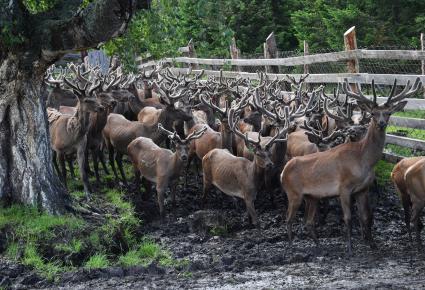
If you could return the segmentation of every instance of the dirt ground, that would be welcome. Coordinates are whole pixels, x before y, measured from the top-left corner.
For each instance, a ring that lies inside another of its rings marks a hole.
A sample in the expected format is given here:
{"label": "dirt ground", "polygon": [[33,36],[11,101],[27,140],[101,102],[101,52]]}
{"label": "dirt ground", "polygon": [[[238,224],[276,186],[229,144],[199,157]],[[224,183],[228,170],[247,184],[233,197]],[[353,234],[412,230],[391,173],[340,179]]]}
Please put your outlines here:
{"label": "dirt ground", "polygon": [[[358,222],[355,215],[353,223],[353,257],[347,257],[343,225],[340,208],[336,199],[330,201],[330,210],[325,220],[318,228],[320,244],[317,248],[304,228],[301,209],[295,227],[296,238],[291,248],[288,244],[286,229],[283,219],[286,203],[283,195],[276,196],[274,206],[267,195],[260,194],[257,198],[256,207],[261,225],[261,230],[250,227],[243,204],[216,192],[210,195],[205,208],[201,208],[200,198],[201,186],[196,184],[196,180],[191,180],[190,190],[178,189],[177,204],[173,212],[171,204],[167,204],[167,218],[164,224],[159,223],[157,208],[153,199],[142,204],[138,198],[138,208],[146,225],[144,234],[148,235],[168,248],[176,258],[190,260],[185,269],[165,268],[152,263],[149,267],[113,268],[91,271],[83,270],[64,274],[60,282],[52,285],[22,269],[8,270],[22,266],[0,262],[0,283],[3,275],[12,280],[12,288],[83,289],[197,288],[208,289],[270,289],[282,288],[381,289],[425,289],[425,256],[410,245],[402,220],[402,211],[398,197],[391,185],[380,189],[380,193],[371,193],[371,198],[374,209],[374,224],[373,231],[378,249],[373,251],[361,239]],[[26,272],[22,277],[11,277],[20,272]]]}

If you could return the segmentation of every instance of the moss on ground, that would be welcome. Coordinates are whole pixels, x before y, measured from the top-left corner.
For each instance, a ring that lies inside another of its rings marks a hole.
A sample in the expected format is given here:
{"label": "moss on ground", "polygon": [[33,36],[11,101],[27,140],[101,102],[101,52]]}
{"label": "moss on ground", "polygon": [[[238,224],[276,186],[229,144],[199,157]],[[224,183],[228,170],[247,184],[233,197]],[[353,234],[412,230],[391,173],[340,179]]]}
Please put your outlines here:
{"label": "moss on ground", "polygon": [[[42,276],[50,280],[56,280],[63,272],[83,267],[87,269],[94,269],[117,265],[124,266],[147,265],[154,261],[163,266],[174,267],[187,265],[187,261],[174,259],[170,251],[142,234],[142,224],[126,191],[106,187],[100,188],[99,193],[93,195],[91,201],[86,201],[81,182],[77,180],[72,180],[68,174],[68,183],[70,187],[70,195],[76,209],[85,212],[94,208],[96,213],[92,215],[72,215],[54,216],[41,212],[34,208],[20,205],[13,205],[9,207],[0,204],[0,235],[6,235],[6,245],[0,252],[10,258],[33,268]],[[125,164],[125,170],[129,176],[133,175],[131,165]],[[113,176],[109,175],[109,180],[113,180]],[[78,172],[74,172],[78,178]],[[105,184],[110,184],[107,180]]]}

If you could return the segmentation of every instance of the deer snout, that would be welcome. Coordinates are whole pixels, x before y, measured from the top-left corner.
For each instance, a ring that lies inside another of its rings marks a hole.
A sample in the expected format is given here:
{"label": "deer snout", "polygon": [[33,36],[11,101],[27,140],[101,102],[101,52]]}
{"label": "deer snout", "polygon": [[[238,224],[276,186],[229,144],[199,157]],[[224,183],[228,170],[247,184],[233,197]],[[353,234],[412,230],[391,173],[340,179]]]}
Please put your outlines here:
{"label": "deer snout", "polygon": [[186,162],[188,159],[188,155],[186,154],[182,154],[180,157],[183,162]]}
{"label": "deer snout", "polygon": [[381,129],[385,129],[387,125],[388,124],[384,121],[379,121],[378,123],[378,127]]}
{"label": "deer snout", "polygon": [[96,110],[96,112],[103,112],[105,110],[104,106],[98,106]]}

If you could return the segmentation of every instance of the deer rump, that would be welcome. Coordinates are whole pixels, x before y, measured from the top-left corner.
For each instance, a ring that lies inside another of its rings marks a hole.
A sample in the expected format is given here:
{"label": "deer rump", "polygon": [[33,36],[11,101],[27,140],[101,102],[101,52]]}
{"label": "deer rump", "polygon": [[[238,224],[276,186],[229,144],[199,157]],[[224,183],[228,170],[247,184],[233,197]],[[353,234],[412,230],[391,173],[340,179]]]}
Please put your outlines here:
{"label": "deer rump", "polygon": [[173,152],[170,150],[162,148],[157,145],[149,138],[139,137],[131,142],[131,146],[128,147],[128,153],[129,157],[133,164],[137,164],[138,168],[143,176],[148,180],[155,183],[157,182],[157,178],[165,174],[169,171],[168,168],[173,157]]}
{"label": "deer rump", "polygon": [[245,184],[251,184],[251,181],[247,182],[247,175],[245,174],[246,170],[250,165],[250,161],[242,157],[237,157],[232,154],[226,149],[214,149],[205,155],[202,161],[202,165],[204,173],[204,178],[223,192],[229,195],[244,199],[244,192],[255,192],[255,188],[244,188]]}

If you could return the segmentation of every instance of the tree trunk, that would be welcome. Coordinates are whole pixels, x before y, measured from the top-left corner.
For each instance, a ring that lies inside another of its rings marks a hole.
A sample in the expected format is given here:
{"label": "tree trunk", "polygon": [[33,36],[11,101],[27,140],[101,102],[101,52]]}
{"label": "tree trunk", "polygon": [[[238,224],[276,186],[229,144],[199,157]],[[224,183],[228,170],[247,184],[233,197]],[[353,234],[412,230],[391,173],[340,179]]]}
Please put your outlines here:
{"label": "tree trunk", "polygon": [[23,56],[15,55],[10,55],[4,60],[0,60],[0,199],[19,202],[36,206],[49,212],[56,214],[64,212],[69,202],[66,191],[53,169],[45,102],[41,94],[42,74],[37,76],[26,70],[21,60]]}

